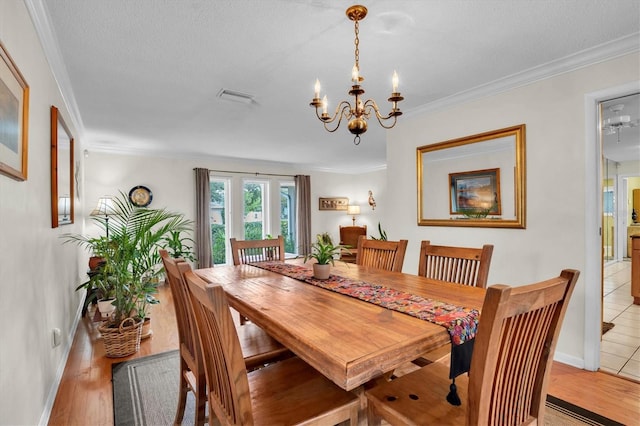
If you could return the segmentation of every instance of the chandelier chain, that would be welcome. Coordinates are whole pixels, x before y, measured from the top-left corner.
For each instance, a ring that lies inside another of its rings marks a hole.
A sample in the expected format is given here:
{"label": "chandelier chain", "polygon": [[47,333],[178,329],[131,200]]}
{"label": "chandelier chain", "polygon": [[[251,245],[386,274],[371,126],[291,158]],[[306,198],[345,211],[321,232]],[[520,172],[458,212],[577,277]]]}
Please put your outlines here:
{"label": "chandelier chain", "polygon": [[354,42],[355,46],[355,65],[357,70],[359,71],[359,22],[357,19],[354,26],[355,30],[355,38]]}

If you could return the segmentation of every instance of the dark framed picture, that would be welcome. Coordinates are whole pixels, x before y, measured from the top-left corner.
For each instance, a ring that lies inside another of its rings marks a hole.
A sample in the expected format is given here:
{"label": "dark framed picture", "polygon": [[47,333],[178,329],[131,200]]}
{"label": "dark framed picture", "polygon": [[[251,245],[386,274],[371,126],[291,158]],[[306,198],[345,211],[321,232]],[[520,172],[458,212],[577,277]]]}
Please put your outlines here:
{"label": "dark framed picture", "polygon": [[500,184],[500,168],[490,169],[453,173],[449,173],[450,197],[450,214],[461,214],[473,216],[478,215],[501,215]]}
{"label": "dark framed picture", "polygon": [[29,98],[29,87],[2,43],[0,43],[0,173],[16,180],[23,181],[27,179],[28,128]]}
{"label": "dark framed picture", "polygon": [[348,197],[329,197],[325,198],[319,197],[319,210],[342,210],[346,211],[348,204]]}

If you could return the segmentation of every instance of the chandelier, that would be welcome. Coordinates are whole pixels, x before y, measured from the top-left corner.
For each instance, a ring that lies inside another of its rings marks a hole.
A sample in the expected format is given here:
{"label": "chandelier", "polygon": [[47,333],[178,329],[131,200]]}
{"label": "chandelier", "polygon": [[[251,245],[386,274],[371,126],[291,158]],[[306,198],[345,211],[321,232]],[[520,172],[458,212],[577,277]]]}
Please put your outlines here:
{"label": "chandelier", "polygon": [[[355,42],[355,63],[352,70],[352,87],[347,93],[354,97],[353,104],[346,100],[340,101],[332,117],[328,113],[328,103],[326,95],[320,100],[320,81],[316,80],[313,99],[309,106],[315,107],[316,114],[319,120],[323,122],[325,129],[330,132],[335,132],[339,127],[343,118],[348,120],[348,130],[355,135],[354,144],[359,146],[361,134],[367,131],[367,121],[373,114],[383,128],[390,129],[395,126],[397,119],[402,113],[398,107],[398,103],[404,99],[398,91],[398,74],[394,71],[392,79],[392,92],[388,100],[392,105],[391,111],[385,116],[381,114],[378,106],[374,100],[370,99],[364,101],[360,98],[365,92],[360,83],[365,79],[360,75],[359,58],[359,21],[365,18],[367,13],[367,8],[361,5],[353,5],[346,10],[346,14],[350,20],[354,22]],[[387,124],[387,120],[392,120]],[[334,128],[331,124],[335,123]]]}

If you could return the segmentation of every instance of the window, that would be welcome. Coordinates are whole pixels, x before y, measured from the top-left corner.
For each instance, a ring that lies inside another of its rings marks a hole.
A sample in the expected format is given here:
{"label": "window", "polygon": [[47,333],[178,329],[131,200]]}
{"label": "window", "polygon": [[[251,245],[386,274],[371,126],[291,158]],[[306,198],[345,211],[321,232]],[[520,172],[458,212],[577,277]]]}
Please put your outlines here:
{"label": "window", "polygon": [[604,214],[611,217],[614,213],[615,203],[615,198],[613,188],[607,186],[603,193],[603,206]]}
{"label": "window", "polygon": [[210,210],[212,247],[214,264],[232,264],[229,239],[233,237],[240,239],[255,240],[282,235],[285,241],[285,252],[289,254],[297,254],[296,218],[297,210],[296,189],[294,181],[276,179],[258,179],[254,177],[242,176],[220,176],[212,174],[210,178],[211,192]]}
{"label": "window", "polygon": [[229,253],[227,247],[230,233],[229,208],[229,191],[230,181],[226,178],[218,178],[210,177],[211,196],[210,207],[210,217],[213,259],[213,264],[225,264],[227,259],[232,259],[227,254]]}
{"label": "window", "polygon": [[296,195],[296,190],[294,182],[280,182],[280,235],[282,235],[285,241],[285,253],[296,253],[297,242],[296,235],[297,226],[296,221],[297,202]]}
{"label": "window", "polygon": [[266,235],[265,232],[265,220],[268,224],[268,210],[266,206],[268,198],[268,182],[264,181],[246,180],[243,183],[243,213],[244,234],[243,236],[245,240],[257,240],[264,239]]}

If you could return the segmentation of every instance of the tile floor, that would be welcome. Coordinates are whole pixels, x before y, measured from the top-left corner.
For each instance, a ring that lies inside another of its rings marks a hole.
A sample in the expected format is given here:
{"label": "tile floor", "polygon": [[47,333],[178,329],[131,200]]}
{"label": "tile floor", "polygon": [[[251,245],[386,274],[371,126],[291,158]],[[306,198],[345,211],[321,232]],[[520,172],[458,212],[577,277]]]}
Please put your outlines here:
{"label": "tile floor", "polygon": [[601,370],[640,380],[640,305],[633,305],[633,298],[630,293],[631,279],[631,263],[629,260],[605,265],[604,276],[604,321],[616,324],[612,329],[602,336],[601,347]]}

